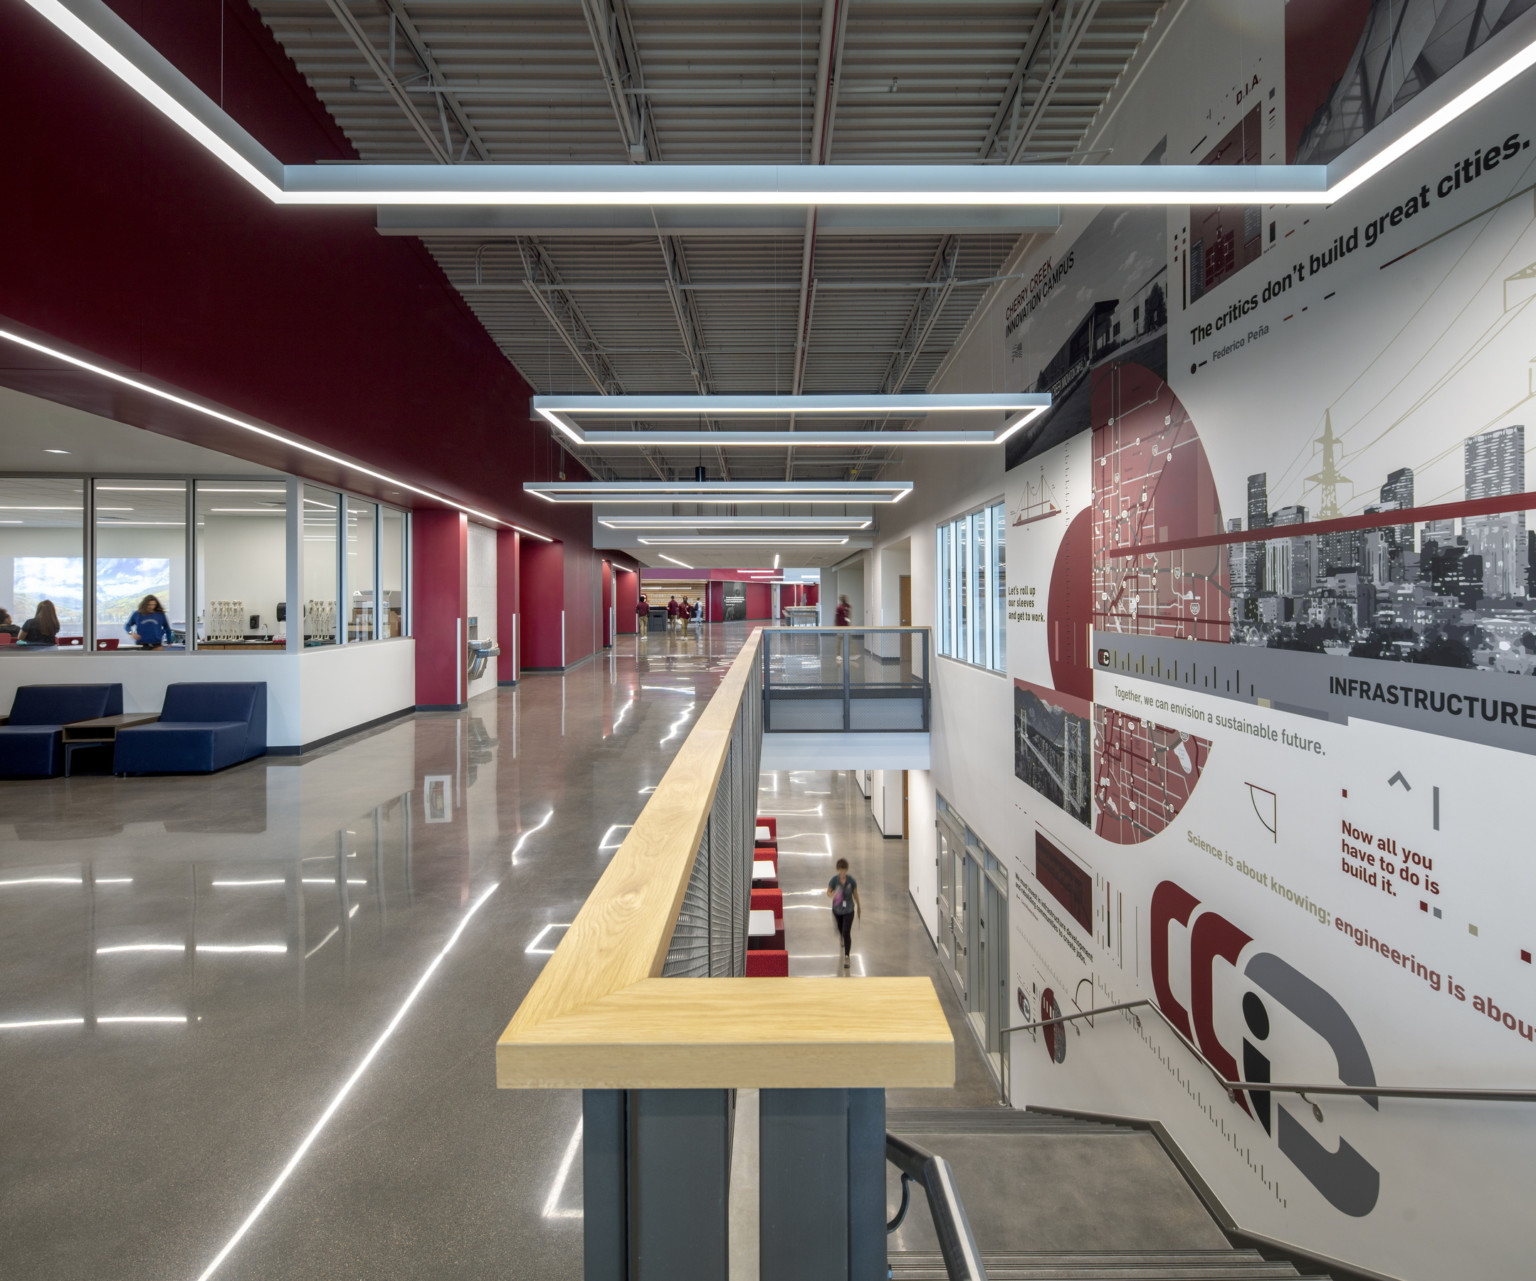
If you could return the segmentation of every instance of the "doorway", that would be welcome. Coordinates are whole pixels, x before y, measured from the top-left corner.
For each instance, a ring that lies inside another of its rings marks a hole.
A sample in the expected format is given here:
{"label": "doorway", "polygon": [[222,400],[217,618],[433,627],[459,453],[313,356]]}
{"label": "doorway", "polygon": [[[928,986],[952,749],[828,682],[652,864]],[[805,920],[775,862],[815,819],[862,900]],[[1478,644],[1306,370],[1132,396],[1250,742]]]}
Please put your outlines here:
{"label": "doorway", "polygon": [[954,985],[972,1029],[1001,1088],[1008,1080],[1008,1043],[1002,1032],[1008,1016],[1009,937],[1008,926],[1009,884],[1005,867],[940,796],[938,800],[938,946],[943,968]]}

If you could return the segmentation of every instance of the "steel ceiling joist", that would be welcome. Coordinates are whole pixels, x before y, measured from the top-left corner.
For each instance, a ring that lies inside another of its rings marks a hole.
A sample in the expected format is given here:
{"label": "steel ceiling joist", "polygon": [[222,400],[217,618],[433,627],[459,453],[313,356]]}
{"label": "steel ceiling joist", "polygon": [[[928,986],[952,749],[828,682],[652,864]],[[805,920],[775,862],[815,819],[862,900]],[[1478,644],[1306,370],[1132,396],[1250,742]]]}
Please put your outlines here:
{"label": "steel ceiling joist", "polygon": [[[948,183],[965,167],[984,181],[1039,185],[1044,169],[999,162],[1073,157],[1162,7],[1162,0],[904,0],[895,13],[845,0],[577,0],[253,0],[254,6],[355,147],[360,164],[284,167],[214,121],[207,127],[253,183],[348,187],[397,173],[431,187],[449,178],[473,184],[501,166],[547,165],[558,180],[578,180],[585,165],[603,187],[701,176],[709,165],[806,165],[817,184],[844,174],[867,181],[881,165],[924,165]],[[799,205],[581,207],[394,205],[378,209],[380,232],[419,235],[500,348],[538,392],[745,393],[794,389],[806,394],[925,388],[1024,235],[1054,231],[1059,209],[1013,205],[956,207],[947,200],[924,206]],[[722,452],[736,478],[846,479],[852,467],[868,476],[891,451],[803,450],[786,466],[788,451],[730,447]],[[597,451],[575,447],[575,456],[603,474],[632,479],[692,473],[697,448]],[[1074,165],[1060,171],[1078,183],[1102,180],[1104,165]],[[82,16],[96,0],[56,0]]]}

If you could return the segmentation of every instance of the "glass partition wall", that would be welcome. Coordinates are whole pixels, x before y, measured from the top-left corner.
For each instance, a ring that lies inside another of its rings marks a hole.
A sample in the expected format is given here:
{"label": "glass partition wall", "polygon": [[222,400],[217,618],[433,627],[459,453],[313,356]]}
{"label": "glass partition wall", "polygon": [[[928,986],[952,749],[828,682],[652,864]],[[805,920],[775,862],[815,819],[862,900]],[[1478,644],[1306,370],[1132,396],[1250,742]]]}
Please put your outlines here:
{"label": "glass partition wall", "polygon": [[346,595],[349,605],[347,625],[347,639],[354,642],[374,639],[378,632],[376,565],[375,549],[377,528],[376,504],[349,497],[345,501],[346,523],[346,553],[345,557]]}
{"label": "glass partition wall", "polygon": [[98,650],[184,648],[187,631],[187,483],[178,481],[101,480],[94,484],[94,557],[95,645]]}
{"label": "glass partition wall", "polygon": [[282,648],[286,632],[287,486],[282,479],[265,482],[198,481],[195,488],[196,568],[198,611],[197,645],[201,648],[236,649],[247,647]]}
{"label": "glass partition wall", "polygon": [[67,479],[0,478],[0,612],[0,646],[10,648],[23,638],[17,632],[31,620],[39,620],[38,626],[26,630],[26,638],[35,644],[78,649],[83,639],[85,589],[84,578],[85,487],[83,481]]}
{"label": "glass partition wall", "polygon": [[[315,646],[357,643],[408,635],[409,519],[403,511],[284,477],[229,479],[0,477],[0,653],[80,653],[84,647],[120,652],[184,652],[194,649],[258,652]],[[291,562],[297,562],[297,600],[289,600]],[[301,531],[302,545],[291,546],[290,525]]]}

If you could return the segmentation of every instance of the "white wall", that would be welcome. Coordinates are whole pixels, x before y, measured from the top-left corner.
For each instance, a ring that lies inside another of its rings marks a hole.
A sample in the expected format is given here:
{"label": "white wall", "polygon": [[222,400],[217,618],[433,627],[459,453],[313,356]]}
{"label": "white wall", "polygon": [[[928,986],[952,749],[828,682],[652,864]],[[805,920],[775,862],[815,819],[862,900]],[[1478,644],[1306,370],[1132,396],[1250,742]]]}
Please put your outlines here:
{"label": "white wall", "polygon": [[906,542],[880,551],[875,559],[878,565],[876,590],[871,593],[871,598],[879,601],[879,616],[869,621],[882,626],[899,626],[901,621],[900,606],[900,581],[903,576],[911,576],[910,542]]}
{"label": "white wall", "polygon": [[937,845],[935,793],[930,770],[910,770],[908,774],[908,865],[909,891],[931,939],[937,935]]}
{"label": "white wall", "polygon": [[836,610],[842,596],[848,596],[850,607],[850,624],[854,626],[864,625],[868,621],[865,616],[865,562],[868,558],[868,553],[864,553],[860,558],[839,568],[835,573],[835,588],[832,601],[824,603],[823,614],[823,624],[829,626],[833,624]]}
{"label": "white wall", "polygon": [[905,837],[902,788],[904,771],[883,769],[870,772],[870,800],[871,812],[877,827],[886,838]]}
{"label": "white wall", "polygon": [[308,744],[415,706],[415,668],[414,639],[406,639],[305,650],[299,654],[302,742]]}
{"label": "white wall", "polygon": [[[511,660],[510,638],[497,637],[497,535],[493,529],[471,522],[468,526],[468,617],[478,618],[478,636],[480,640],[498,640],[507,650],[509,664]],[[472,697],[497,687],[498,659],[488,659],[484,675],[470,682],[467,696]]]}
{"label": "white wall", "polygon": [[[286,597],[286,523],[281,515],[206,515],[197,545],[198,570],[203,582],[198,596],[200,613],[205,603],[212,600],[232,600],[243,602],[246,614],[260,614],[263,626],[277,634],[276,607]],[[290,618],[294,617],[293,603],[289,602]]]}
{"label": "white wall", "polygon": [[[1009,869],[1010,987],[1037,1012],[1045,987],[1067,1009],[1145,997],[1193,1018],[1196,1038],[1243,1061],[1245,1043],[1267,1058],[1275,1080],[1332,1082],[1348,1069],[1320,1029],[1323,1009],[1358,1035],[1376,1081],[1472,1086],[1529,1076],[1529,929],[1511,908],[1536,893],[1532,870],[1509,852],[1528,844],[1521,799],[1531,755],[1352,716],[1345,722],[1241,705],[1193,686],[1188,694],[1102,670],[1093,682],[1097,785],[1132,796],[1139,776],[1121,765],[1160,724],[1166,754],[1198,753],[1203,772],[1137,799],[1140,831],[1097,800],[1086,823],[1014,776],[1014,680],[1052,684],[1044,605],[1067,522],[1096,501],[1097,442],[1157,408],[1152,431],[1193,427],[1223,518],[1244,514],[1246,477],[1268,470],[1271,503],[1319,500],[1302,479],[1326,412],[1351,432],[1349,513],[1368,503],[1389,467],[1415,465],[1422,502],[1461,494],[1461,436],[1523,420],[1528,356],[1501,342],[1528,301],[1509,275],[1536,259],[1536,227],[1514,198],[1530,182],[1526,165],[1484,173],[1473,188],[1434,185],[1464,157],[1505,138],[1531,115],[1536,89],[1518,81],[1345,200],[1326,209],[1264,208],[1279,230],[1271,250],[1185,307],[1181,264],[1192,221],[1188,207],[1158,212],[1169,261],[1167,398],[1113,399],[1143,375],[1107,368],[1088,413],[1094,429],[1008,473],[1001,449],[936,450],[891,476],[919,481],[906,502],[881,510],[877,552],[911,538],[914,623],[934,621],[934,523],[1002,496],[1008,509],[1008,586],[1036,589],[1011,599],[1007,678],[937,658],[930,779],[910,782],[909,886],[928,926],[936,924],[932,790],[937,788]],[[1163,1023],[1147,1016],[1073,1026],[1060,1062],[1040,1038],[1014,1037],[1010,1088],[1013,1101],[1159,1119],[1243,1229],[1410,1281],[1457,1275],[1524,1275],[1533,1233],[1513,1191],[1536,1175],[1536,1111],[1426,1102],[1320,1100],[1321,1119],[1290,1096],[1275,1096],[1273,1126],[1221,1090]],[[1284,146],[1284,5],[1191,0],[1165,9],[1125,83],[1083,142],[1114,163],[1141,163],[1166,136],[1170,161],[1260,109],[1267,156]],[[1010,354],[1016,344],[1049,355],[1067,335],[1048,327],[1118,293],[1092,285],[1140,243],[1116,212],[1086,241],[1096,210],[1065,210],[1062,231],[1025,247],[1002,270],[1025,273],[989,298],[929,390],[1016,391],[1034,376]],[[1340,867],[1340,820],[1367,828],[1399,851],[1394,894]],[[1047,838],[1092,886],[1087,926],[1066,905],[1072,891],[1037,869],[1037,837]],[[1005,331],[1005,309],[1049,259],[1061,287],[1024,328]],[[1264,287],[1358,227],[1358,249],[1274,299]],[[1436,198],[1413,222],[1368,247],[1364,227],[1427,185]],[[1209,959],[1211,984],[1195,983],[1194,944],[1224,919],[1232,956]],[[1153,899],[1171,882],[1196,902],[1186,917],[1156,922],[1162,948],[1153,951]],[[1061,518],[1014,524],[1043,479],[1052,486]],[[1409,883],[1399,853],[1405,842],[1450,879]],[[1462,83],[1452,75],[1414,99],[1427,112]],[[1536,17],[1525,15],[1497,57],[1536,35]],[[1244,1020],[1249,996],[1271,1013],[1263,1033]],[[1220,326],[1228,308],[1253,313],[1203,339],[1196,323]],[[1216,664],[1219,641],[1179,642]],[[1486,688],[1499,674],[1467,671],[1457,678]],[[886,600],[886,583],[869,579],[866,599]],[[1382,268],[1412,247],[1411,267]],[[1281,964],[1296,985],[1277,997]],[[1414,791],[1388,786],[1400,769]]]}
{"label": "white wall", "polygon": [[28,684],[122,683],[125,711],[158,712],[168,683],[265,680],[268,688],[268,744],[273,747],[297,747],[415,706],[414,640],[402,640],[309,649],[295,656],[281,652],[247,653],[210,651],[189,653],[81,652],[24,653],[7,652],[0,656],[0,707],[8,712],[17,686]]}

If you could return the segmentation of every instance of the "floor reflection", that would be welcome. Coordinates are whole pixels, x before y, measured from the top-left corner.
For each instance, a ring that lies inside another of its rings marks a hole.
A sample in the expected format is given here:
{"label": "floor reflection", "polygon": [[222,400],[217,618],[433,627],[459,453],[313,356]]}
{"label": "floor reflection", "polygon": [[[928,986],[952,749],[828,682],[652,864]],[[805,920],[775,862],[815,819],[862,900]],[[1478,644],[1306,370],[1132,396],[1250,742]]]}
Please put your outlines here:
{"label": "floor reflection", "polygon": [[641,808],[747,633],[739,626],[687,637],[632,637],[563,675],[530,673],[518,688],[486,692],[464,713],[421,713],[297,760],[267,758],[209,777],[0,781],[0,1087],[12,1104],[0,1117],[0,1158],[8,1193],[0,1202],[0,1275],[111,1278],[435,1275],[576,1275],[581,1220],[546,1210],[580,1113],[577,1096],[496,1092],[492,1044]]}

